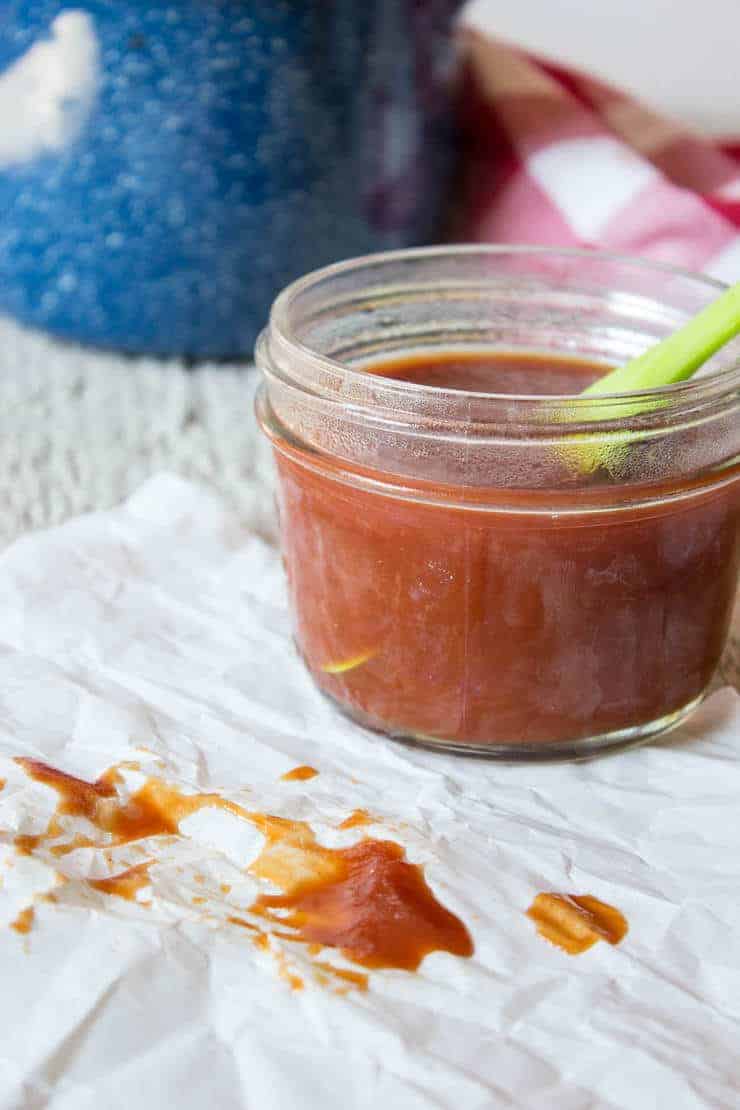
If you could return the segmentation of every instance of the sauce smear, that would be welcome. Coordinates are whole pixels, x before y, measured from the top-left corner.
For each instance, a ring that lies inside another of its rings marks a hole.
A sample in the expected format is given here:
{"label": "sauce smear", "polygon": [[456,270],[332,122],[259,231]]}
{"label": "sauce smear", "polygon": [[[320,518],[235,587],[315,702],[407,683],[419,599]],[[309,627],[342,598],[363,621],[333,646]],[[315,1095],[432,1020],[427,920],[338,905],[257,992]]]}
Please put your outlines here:
{"label": "sauce smear", "polygon": [[117,772],[112,769],[92,783],[68,774],[39,761],[18,757],[17,762],[31,778],[54,789],[60,798],[57,808],[57,814],[85,818],[100,830],[111,835],[115,844],[119,845],[154,836],[179,834],[179,823],[204,807],[212,806],[246,817],[248,813],[239,806],[215,794],[210,793],[186,795],[158,779],[150,779],[125,802],[119,797],[116,788]]}
{"label": "sauce smear", "polygon": [[574,895],[546,892],[537,895],[526,914],[536,923],[538,933],[546,939],[569,954],[576,955],[584,952],[603,939],[612,945],[618,944],[628,932],[628,923],[620,911],[590,895]]}
{"label": "sauce smear", "polygon": [[[266,935],[307,945],[311,958],[323,947],[338,949],[346,958],[369,968],[398,968],[414,972],[427,954],[441,950],[464,958],[473,954],[473,944],[465,924],[439,902],[427,884],[422,869],[406,860],[404,849],[395,842],[365,839],[348,848],[332,849],[320,844],[308,823],[250,811],[214,793],[186,795],[164,781],[151,778],[126,800],[116,789],[123,780],[114,767],[95,782],[84,781],[36,760],[17,760],[30,777],[54,789],[60,798],[46,833],[63,834],[56,815],[83,817],[111,838],[97,845],[85,838],[93,847],[107,848],[147,837],[179,834],[180,821],[207,806],[223,809],[254,825],[266,839],[261,851],[248,870],[283,893],[260,895],[247,911],[263,924],[255,924],[240,915],[226,918],[259,937]],[[148,884],[152,859],[106,879],[88,881],[99,892],[135,901],[138,891]],[[334,969],[331,973],[345,984],[363,988],[367,978],[361,973]],[[288,971],[283,954],[275,951],[281,973],[296,990],[301,980]],[[371,820],[364,810],[356,810],[342,825],[348,828]],[[19,850],[34,851],[43,844],[44,836],[23,839]],[[326,976],[331,966],[323,963],[316,969]],[[68,843],[77,846],[78,835]]]}
{"label": "sauce smear", "polygon": [[364,991],[368,988],[368,975],[343,968],[338,968],[328,963],[321,961],[316,961],[315,965],[318,970],[318,976],[319,982],[329,982],[333,979],[342,981],[350,987]]}
{"label": "sauce smear", "polygon": [[394,842],[367,839],[345,849],[329,849],[318,844],[310,827],[301,822],[282,822],[270,817],[258,825],[268,841],[250,871],[283,887],[284,894],[259,896],[251,909],[282,929],[295,930],[295,939],[339,949],[346,958],[369,968],[395,968],[414,971],[432,951],[445,951],[464,958],[473,955],[471,936],[461,920],[439,903],[426,882],[421,868],[406,861],[403,848]]}
{"label": "sauce smear", "polygon": [[372,823],[373,819],[369,813],[363,809],[355,809],[349,816],[340,823],[339,829],[347,829],[366,825]]}
{"label": "sauce smear", "polygon": [[315,768],[305,765],[295,767],[295,768],[285,773],[281,777],[281,781],[306,781],[316,777],[319,773]]}
{"label": "sauce smear", "polygon": [[137,892],[150,884],[148,870],[152,861],[134,866],[119,874],[105,879],[93,880],[88,880],[89,886],[103,893],[113,895],[131,901],[136,901]]}
{"label": "sauce smear", "polygon": [[25,907],[11,924],[11,928],[20,934],[28,934],[31,930],[35,915],[34,907],[32,905]]}
{"label": "sauce smear", "polygon": [[23,834],[19,834],[14,837],[13,843],[18,855],[32,856],[44,839],[43,835]]}

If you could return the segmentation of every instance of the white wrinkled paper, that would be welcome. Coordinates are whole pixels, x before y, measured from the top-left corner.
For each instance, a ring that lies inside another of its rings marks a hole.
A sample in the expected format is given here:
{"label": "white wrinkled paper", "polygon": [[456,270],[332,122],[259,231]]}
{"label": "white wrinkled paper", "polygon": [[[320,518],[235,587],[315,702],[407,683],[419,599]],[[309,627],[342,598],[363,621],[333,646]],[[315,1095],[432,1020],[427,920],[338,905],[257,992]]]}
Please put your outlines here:
{"label": "white wrinkled paper", "polygon": [[[735,692],[723,690],[663,743],[581,765],[508,766],[413,751],[354,727],[315,691],[293,648],[279,556],[263,541],[240,530],[209,494],[166,475],[149,483],[122,508],[21,540],[0,557],[0,777],[0,924],[7,926],[31,897],[56,881],[45,863],[14,853],[13,835],[42,830],[58,798],[26,777],[11,758],[29,754],[90,780],[123,758],[186,789],[218,789],[259,809],[308,821],[325,844],[349,843],[368,834],[399,840],[439,897],[470,928],[477,950],[470,961],[435,952],[417,973],[372,971],[368,992],[339,995],[310,981],[297,993],[277,974],[276,962],[224,919],[254,897],[254,881],[244,873],[262,838],[250,825],[217,811],[202,811],[182,825],[187,837],[163,847],[151,875],[150,908],[66,884],[56,904],[37,902],[34,928],[26,937],[0,927],[0,1107],[62,1110],[248,1108],[444,1108],[736,1107],[740,1099],[740,850],[740,710]],[[618,948],[601,943],[572,958],[540,939],[525,911],[538,891],[591,894],[620,908],[631,931]],[[84,847],[63,861],[81,876],[101,877],[121,861],[138,862],[134,845],[110,860]],[[338,833],[337,824],[359,806],[378,816],[379,824]],[[309,782],[280,782],[281,773],[307,763],[321,773]]]}

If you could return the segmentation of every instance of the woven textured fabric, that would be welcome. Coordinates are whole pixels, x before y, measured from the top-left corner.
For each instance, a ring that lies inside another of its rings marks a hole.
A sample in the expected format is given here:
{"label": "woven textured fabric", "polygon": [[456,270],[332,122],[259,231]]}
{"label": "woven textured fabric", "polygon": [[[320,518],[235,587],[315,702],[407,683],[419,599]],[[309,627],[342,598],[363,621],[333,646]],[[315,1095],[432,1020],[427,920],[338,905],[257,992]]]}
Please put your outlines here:
{"label": "woven textured fabric", "polygon": [[269,446],[258,433],[253,413],[257,371],[247,367],[205,365],[189,371],[181,363],[129,358],[59,343],[0,318],[0,539],[6,543],[25,530],[53,525],[82,512],[110,507],[155,473],[167,470],[214,487],[254,530],[270,536],[274,527]]}

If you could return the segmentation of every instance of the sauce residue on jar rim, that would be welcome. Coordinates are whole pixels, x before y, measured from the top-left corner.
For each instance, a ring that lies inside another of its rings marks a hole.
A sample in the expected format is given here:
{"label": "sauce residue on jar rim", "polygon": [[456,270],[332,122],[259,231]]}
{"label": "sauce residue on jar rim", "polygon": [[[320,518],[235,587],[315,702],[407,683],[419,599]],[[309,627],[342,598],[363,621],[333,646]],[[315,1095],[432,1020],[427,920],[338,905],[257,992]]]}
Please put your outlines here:
{"label": "sauce residue on jar rim", "polygon": [[[310,825],[304,822],[251,811],[216,793],[186,794],[159,779],[149,778],[127,799],[118,790],[124,780],[115,766],[94,782],[84,781],[39,761],[21,758],[16,761],[31,778],[54,789],[59,799],[45,835],[25,839],[24,844],[31,854],[44,846],[49,834],[64,836],[59,816],[83,817],[107,837],[99,844],[85,837],[85,842],[101,850],[156,836],[180,836],[180,822],[205,807],[221,808],[254,825],[266,839],[257,857],[246,870],[282,892],[259,895],[246,912],[257,919],[256,923],[233,913],[226,920],[247,928],[258,937],[265,935],[306,945],[311,959],[323,948],[338,950],[346,959],[371,969],[395,968],[414,972],[426,955],[436,950],[467,958],[473,952],[473,942],[463,922],[436,899],[420,867],[407,861],[403,847],[394,842],[367,838],[348,848],[329,848],[319,843]],[[139,891],[149,883],[150,860],[105,879],[85,880],[96,891],[136,902]],[[361,988],[366,981],[362,973],[342,974],[336,977]],[[296,987],[297,978],[287,971],[284,977]],[[283,968],[284,953],[274,953]],[[356,811],[353,816],[359,825],[362,811]],[[321,975],[330,974],[322,962]],[[51,844],[50,853],[61,845]]]}
{"label": "sauce residue on jar rim", "polygon": [[613,945],[619,944],[629,930],[627,920],[618,909],[590,895],[576,895],[551,892],[544,892],[537,895],[526,913],[536,924],[538,933],[554,945],[571,955],[577,955],[586,951],[599,941],[604,940]]}

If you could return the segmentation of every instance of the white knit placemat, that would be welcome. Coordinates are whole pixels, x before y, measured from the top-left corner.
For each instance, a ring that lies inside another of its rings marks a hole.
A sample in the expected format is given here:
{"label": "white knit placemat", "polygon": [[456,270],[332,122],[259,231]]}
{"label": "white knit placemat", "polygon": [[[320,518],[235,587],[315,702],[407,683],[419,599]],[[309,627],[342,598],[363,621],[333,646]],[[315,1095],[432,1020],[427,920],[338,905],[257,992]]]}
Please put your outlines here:
{"label": "white knit placemat", "polygon": [[255,423],[252,409],[258,373],[251,367],[204,365],[189,371],[180,362],[127,357],[64,344],[0,318],[0,541],[6,542],[27,529],[48,526],[85,511],[111,507],[156,472],[168,470],[215,487],[252,527],[263,533],[272,529],[272,494],[269,450]]}
{"label": "white knit placemat", "polygon": [[[181,362],[127,357],[61,343],[0,318],[0,543],[6,544],[24,531],[56,524],[73,515],[113,506],[155,473],[168,470],[215,488],[251,528],[266,536],[274,537],[272,469],[269,450],[254,421],[253,403],[258,373],[249,366],[204,364],[189,370]],[[740,606],[722,669],[727,680],[740,689]]]}

